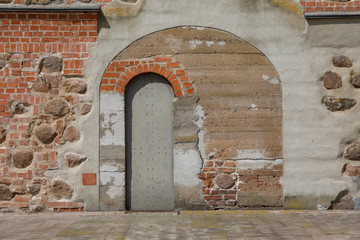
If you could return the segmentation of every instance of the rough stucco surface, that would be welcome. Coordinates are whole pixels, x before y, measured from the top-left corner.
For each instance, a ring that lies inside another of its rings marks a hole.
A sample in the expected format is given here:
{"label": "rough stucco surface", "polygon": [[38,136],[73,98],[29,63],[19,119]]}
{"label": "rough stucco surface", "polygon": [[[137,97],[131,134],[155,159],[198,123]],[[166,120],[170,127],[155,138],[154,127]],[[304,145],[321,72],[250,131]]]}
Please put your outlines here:
{"label": "rough stucco surface", "polygon": [[[211,27],[227,31],[251,43],[265,55],[275,67],[281,80],[283,109],[283,143],[284,175],[282,181],[284,188],[285,200],[298,196],[293,207],[305,206],[311,208],[316,208],[317,203],[326,204],[345,188],[352,188],[353,183],[341,176],[342,163],[336,159],[339,153],[339,140],[346,134],[350,135],[356,127],[353,123],[339,115],[333,115],[321,106],[321,100],[320,85],[317,81],[322,73],[314,66],[329,68],[333,54],[341,52],[349,53],[349,57],[354,58],[358,55],[356,51],[347,48],[340,41],[336,41],[337,50],[331,49],[335,46],[330,41],[323,45],[322,41],[327,41],[315,26],[309,26],[309,33],[312,39],[305,39],[307,32],[307,24],[302,17],[274,5],[265,0],[247,1],[228,0],[226,3],[214,0],[184,1],[154,0],[145,2],[143,8],[136,17],[124,19],[122,23],[108,19],[101,18],[98,44],[91,48],[91,57],[86,66],[86,74],[90,79],[88,87],[87,98],[94,102],[94,111],[80,123],[85,137],[79,142],[78,149],[83,149],[87,156],[94,156],[83,168],[93,172],[98,170],[99,137],[98,132],[93,130],[99,125],[96,115],[99,111],[99,85],[104,71],[113,58],[131,43],[144,36],[151,33],[176,26],[187,26],[191,25]],[[75,190],[78,197],[87,201],[87,210],[98,210],[97,203],[98,190],[96,185],[92,190]],[[333,38],[343,39],[338,33]],[[320,47],[312,51],[311,45]],[[360,63],[354,61],[354,68]],[[349,31],[347,35],[356,33]],[[350,36],[350,40],[358,38]],[[71,178],[78,175],[71,174]]]}

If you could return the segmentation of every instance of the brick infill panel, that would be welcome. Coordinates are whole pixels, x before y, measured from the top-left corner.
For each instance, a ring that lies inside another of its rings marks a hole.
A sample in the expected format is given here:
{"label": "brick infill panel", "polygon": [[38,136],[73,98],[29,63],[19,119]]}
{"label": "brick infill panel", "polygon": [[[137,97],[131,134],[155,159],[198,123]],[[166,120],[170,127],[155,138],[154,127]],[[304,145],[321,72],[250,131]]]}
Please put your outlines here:
{"label": "brick infill panel", "polygon": [[84,202],[48,202],[47,205],[47,207],[53,210],[53,212],[84,212],[84,208],[85,206]]}
{"label": "brick infill panel", "polygon": [[351,13],[360,12],[360,0],[354,0],[346,2],[342,2],[325,0],[303,0],[299,2],[303,8],[303,10],[305,14],[310,13],[344,13]]}
{"label": "brick infill panel", "polygon": [[5,202],[0,202],[0,208],[13,208],[11,209],[18,208],[26,208],[28,207],[28,203],[26,202],[19,202],[5,201],[7,202],[3,201]]}
{"label": "brick infill panel", "polygon": [[217,175],[224,174],[233,174],[236,170],[236,166],[235,161],[231,160],[207,160],[204,164],[202,171],[198,176],[203,182],[203,193],[204,199],[210,207],[210,209],[221,208],[232,208],[236,206],[237,200],[237,190],[236,185],[228,189],[223,189],[219,187],[215,184],[215,179]]}
{"label": "brick infill panel", "polygon": [[116,92],[124,94],[126,87],[130,80],[139,75],[147,73],[154,73],[162,76],[169,81],[172,86],[175,96],[178,97],[185,95],[190,95],[194,93],[194,86],[188,74],[181,65],[174,57],[168,56],[158,56],[153,58],[129,60],[113,60],[104,73],[100,88],[100,92]]}

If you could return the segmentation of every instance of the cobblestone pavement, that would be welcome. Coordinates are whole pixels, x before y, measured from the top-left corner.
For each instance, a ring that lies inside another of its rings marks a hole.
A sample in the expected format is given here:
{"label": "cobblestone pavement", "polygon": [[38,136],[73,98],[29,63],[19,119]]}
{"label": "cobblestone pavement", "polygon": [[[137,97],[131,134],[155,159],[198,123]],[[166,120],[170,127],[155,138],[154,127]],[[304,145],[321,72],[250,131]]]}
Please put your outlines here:
{"label": "cobblestone pavement", "polygon": [[52,239],[62,240],[67,239],[92,239],[96,240],[131,239],[194,239],[198,240],[205,239],[244,239],[248,240],[257,239],[302,239],[306,240],[313,239],[317,240],[340,239],[360,239],[360,211],[287,211],[183,211],[178,215],[174,213],[136,213],[114,212],[82,213],[72,213],[10,214],[0,214],[0,239],[10,240],[15,239],[27,240]]}

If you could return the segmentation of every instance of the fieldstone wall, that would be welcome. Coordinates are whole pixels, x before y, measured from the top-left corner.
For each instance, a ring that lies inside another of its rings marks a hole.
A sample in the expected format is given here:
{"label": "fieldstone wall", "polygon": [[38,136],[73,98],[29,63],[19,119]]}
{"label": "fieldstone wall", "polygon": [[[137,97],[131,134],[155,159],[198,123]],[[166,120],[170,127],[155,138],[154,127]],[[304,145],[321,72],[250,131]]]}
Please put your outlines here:
{"label": "fieldstone wall", "polygon": [[[334,55],[331,60],[335,72],[327,71],[322,79],[324,87],[328,90],[324,91],[323,88],[321,92],[325,94],[322,101],[327,110],[343,115],[342,117],[346,117],[346,115],[351,115],[358,102],[357,93],[357,77],[358,75],[355,69],[353,69],[353,62],[349,57],[342,55]],[[347,189],[342,190],[332,202],[328,209],[350,209],[359,208],[355,203],[360,201],[360,190],[359,192],[360,174],[359,170],[360,168],[358,161],[360,160],[360,145],[357,134],[353,129],[354,132],[352,137],[347,137],[347,136],[340,140],[340,152],[337,158],[341,161],[345,161],[345,164],[339,172],[342,172],[343,178],[348,180],[353,185],[350,191]],[[346,95],[353,96],[357,99],[347,98],[340,98],[337,96],[343,96]],[[333,96],[326,96],[331,94]]]}
{"label": "fieldstone wall", "polygon": [[77,199],[74,189],[77,183],[70,178],[64,178],[59,172],[71,168],[78,168],[88,158],[76,152],[69,152],[64,156],[58,154],[58,146],[75,143],[81,139],[81,134],[77,120],[90,111],[92,105],[84,99],[87,89],[87,80],[84,76],[85,60],[89,57],[88,48],[89,43],[96,42],[97,20],[97,13],[88,13],[78,12],[73,14],[56,12],[48,13],[9,13],[1,14],[1,22],[2,36],[0,46],[0,144],[0,201],[0,209],[15,209],[20,208],[35,211],[42,211],[49,209],[56,211],[83,211],[85,205],[83,199]]}

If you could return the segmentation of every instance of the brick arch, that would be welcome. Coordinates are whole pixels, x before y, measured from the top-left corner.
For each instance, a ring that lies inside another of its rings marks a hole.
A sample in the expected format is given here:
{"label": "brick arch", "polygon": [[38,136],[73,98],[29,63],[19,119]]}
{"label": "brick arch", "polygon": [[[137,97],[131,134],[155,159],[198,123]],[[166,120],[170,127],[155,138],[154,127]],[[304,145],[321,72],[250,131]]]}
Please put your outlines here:
{"label": "brick arch", "polygon": [[151,58],[128,60],[120,60],[114,59],[109,65],[104,73],[100,88],[100,92],[112,92],[119,93],[123,95],[126,87],[130,80],[141,74],[148,73],[154,73],[162,76],[167,79],[173,88],[174,96],[179,97],[185,95],[190,95],[194,93],[194,86],[188,74],[177,60],[171,56],[159,56]]}

